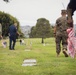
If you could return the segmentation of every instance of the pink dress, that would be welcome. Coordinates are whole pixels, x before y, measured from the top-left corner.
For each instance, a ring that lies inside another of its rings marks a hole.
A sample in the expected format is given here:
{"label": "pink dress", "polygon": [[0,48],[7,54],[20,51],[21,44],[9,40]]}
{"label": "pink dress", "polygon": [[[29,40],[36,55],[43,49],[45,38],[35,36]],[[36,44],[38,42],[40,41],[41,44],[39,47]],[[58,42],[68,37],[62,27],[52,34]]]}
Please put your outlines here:
{"label": "pink dress", "polygon": [[68,28],[70,29],[67,29],[68,36],[67,43],[68,41],[67,50],[69,55],[73,58],[75,57],[76,51],[75,52],[76,48],[76,39],[75,32],[73,28]]}

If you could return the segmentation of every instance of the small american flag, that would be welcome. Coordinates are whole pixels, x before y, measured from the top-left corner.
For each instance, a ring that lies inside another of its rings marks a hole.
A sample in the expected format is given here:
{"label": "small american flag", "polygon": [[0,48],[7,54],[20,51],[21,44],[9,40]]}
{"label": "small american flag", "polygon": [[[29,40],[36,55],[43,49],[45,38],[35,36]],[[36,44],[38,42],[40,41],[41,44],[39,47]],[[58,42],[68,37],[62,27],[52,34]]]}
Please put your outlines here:
{"label": "small american flag", "polygon": [[76,51],[76,41],[75,32],[73,28],[69,28],[68,30],[67,28],[68,37],[67,41],[68,43],[67,47],[68,53],[72,58],[74,58],[76,53],[75,49]]}

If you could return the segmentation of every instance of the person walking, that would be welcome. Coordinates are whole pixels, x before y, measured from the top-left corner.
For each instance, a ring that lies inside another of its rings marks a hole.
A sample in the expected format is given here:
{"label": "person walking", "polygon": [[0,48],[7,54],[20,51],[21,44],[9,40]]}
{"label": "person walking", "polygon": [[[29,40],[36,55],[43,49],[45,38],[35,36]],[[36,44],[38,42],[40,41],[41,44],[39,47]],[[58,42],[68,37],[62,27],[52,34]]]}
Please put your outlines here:
{"label": "person walking", "polygon": [[12,24],[9,28],[9,50],[15,50],[16,39],[17,29],[17,23]]}
{"label": "person walking", "polygon": [[67,6],[67,12],[68,22],[67,20],[68,24],[72,24],[73,23],[73,19],[72,15],[73,17],[75,10],[76,12],[76,0],[70,0]]}
{"label": "person walking", "polygon": [[66,53],[67,49],[67,34],[66,30],[68,27],[67,23],[66,10],[61,10],[61,17],[60,17],[56,20],[56,24],[54,29],[55,39],[56,45],[56,49],[57,57],[58,57],[61,51],[61,44],[62,42],[62,46],[63,54],[66,56],[64,57],[68,57],[68,54]]}

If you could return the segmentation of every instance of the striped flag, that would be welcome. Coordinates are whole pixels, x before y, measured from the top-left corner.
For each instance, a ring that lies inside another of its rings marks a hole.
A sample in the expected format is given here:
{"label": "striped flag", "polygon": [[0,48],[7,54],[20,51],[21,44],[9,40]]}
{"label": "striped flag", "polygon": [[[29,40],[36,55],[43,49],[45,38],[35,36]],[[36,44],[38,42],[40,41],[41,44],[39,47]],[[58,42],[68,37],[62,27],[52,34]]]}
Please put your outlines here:
{"label": "striped flag", "polygon": [[68,37],[67,41],[68,43],[67,47],[68,53],[73,59],[76,53],[75,51],[76,49],[76,41],[75,32],[73,28],[69,28],[68,30],[67,28]]}

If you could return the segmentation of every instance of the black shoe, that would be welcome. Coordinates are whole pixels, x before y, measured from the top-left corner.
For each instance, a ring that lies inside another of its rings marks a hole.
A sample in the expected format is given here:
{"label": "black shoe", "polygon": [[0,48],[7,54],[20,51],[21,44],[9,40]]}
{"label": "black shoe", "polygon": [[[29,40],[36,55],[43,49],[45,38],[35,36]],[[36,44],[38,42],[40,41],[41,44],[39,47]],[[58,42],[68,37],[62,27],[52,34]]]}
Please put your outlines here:
{"label": "black shoe", "polygon": [[10,47],[9,50],[12,50]]}
{"label": "black shoe", "polygon": [[64,57],[68,57],[68,55],[64,49],[63,54],[66,56]]}
{"label": "black shoe", "polygon": [[14,48],[11,50],[16,50]]}
{"label": "black shoe", "polygon": [[9,48],[9,50],[16,50],[13,48]]}

